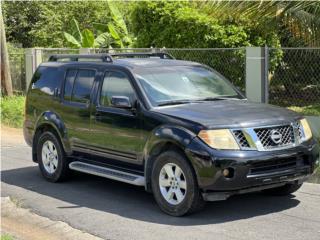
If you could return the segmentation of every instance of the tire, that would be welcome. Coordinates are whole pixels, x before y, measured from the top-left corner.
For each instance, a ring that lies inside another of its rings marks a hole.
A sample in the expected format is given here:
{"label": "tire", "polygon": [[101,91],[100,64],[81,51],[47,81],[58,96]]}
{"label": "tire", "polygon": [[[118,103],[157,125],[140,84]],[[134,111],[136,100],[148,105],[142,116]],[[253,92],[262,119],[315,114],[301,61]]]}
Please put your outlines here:
{"label": "tire", "polygon": [[[169,150],[159,155],[155,160],[152,171],[151,184],[154,197],[161,210],[169,215],[178,217],[198,211],[205,205],[200,191],[198,185],[194,171],[185,157],[177,151]],[[168,175],[166,169],[172,168],[172,172]],[[178,180],[172,180],[172,174]],[[170,196],[167,199],[163,196]],[[181,175],[176,175],[181,171]],[[168,176],[171,175],[171,178]]]}
{"label": "tire", "polygon": [[51,132],[48,131],[41,134],[37,142],[37,147],[36,152],[40,170],[42,174],[45,179],[51,182],[57,182],[65,180],[68,176],[69,172],[68,162],[61,143],[59,139]]}
{"label": "tire", "polygon": [[289,183],[283,186],[275,188],[267,189],[263,191],[265,193],[269,195],[280,196],[282,196],[289,195],[297,191],[302,185],[302,183],[300,184],[296,182],[292,183]]}

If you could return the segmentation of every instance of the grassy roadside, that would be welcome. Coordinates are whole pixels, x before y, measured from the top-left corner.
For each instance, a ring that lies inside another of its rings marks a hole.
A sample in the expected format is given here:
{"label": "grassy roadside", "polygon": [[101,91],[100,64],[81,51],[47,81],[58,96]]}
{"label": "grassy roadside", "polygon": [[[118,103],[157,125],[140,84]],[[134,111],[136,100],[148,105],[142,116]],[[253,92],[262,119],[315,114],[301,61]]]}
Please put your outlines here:
{"label": "grassy roadside", "polygon": [[17,128],[21,128],[23,124],[24,115],[25,97],[23,96],[14,96],[12,97],[1,97],[1,106],[0,110],[1,116],[1,123],[8,126]]}
{"label": "grassy roadside", "polygon": [[1,240],[14,240],[15,238],[8,234],[1,234]]}

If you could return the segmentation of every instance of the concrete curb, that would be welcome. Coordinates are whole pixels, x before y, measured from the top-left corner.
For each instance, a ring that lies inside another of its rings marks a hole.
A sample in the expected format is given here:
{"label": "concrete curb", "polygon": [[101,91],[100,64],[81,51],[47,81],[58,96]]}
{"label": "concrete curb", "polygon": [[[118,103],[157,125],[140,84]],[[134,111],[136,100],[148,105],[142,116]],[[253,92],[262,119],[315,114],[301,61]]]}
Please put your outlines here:
{"label": "concrete curb", "polygon": [[19,203],[11,201],[9,197],[1,197],[1,227],[3,232],[9,233],[18,239],[25,240],[58,240],[62,239],[69,240],[100,240],[102,239],[92,235],[71,227],[71,226],[66,223],[59,221],[54,221],[31,212],[30,210],[19,207]]}

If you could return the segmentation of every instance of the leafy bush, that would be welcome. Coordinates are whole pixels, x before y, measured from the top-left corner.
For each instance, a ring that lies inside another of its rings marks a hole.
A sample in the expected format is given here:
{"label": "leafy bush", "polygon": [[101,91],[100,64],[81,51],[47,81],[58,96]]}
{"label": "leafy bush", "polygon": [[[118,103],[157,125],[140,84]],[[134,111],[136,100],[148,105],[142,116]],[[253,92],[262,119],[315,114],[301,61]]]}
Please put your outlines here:
{"label": "leafy bush", "polygon": [[24,115],[25,97],[23,96],[14,96],[12,97],[2,97],[1,102],[1,112],[0,110],[1,116],[1,123],[12,127],[22,127],[23,123]]}
{"label": "leafy bush", "polygon": [[195,8],[187,2],[167,2],[161,1],[159,2],[143,2],[137,5],[132,14],[132,29],[137,38],[136,43],[136,47],[148,47],[152,46],[156,47],[179,48],[190,48],[194,47],[201,48],[215,48],[253,46],[263,46],[266,44],[269,46],[279,46],[280,42],[276,33],[271,31],[267,33],[259,29],[247,19],[234,19],[222,20],[209,16]]}

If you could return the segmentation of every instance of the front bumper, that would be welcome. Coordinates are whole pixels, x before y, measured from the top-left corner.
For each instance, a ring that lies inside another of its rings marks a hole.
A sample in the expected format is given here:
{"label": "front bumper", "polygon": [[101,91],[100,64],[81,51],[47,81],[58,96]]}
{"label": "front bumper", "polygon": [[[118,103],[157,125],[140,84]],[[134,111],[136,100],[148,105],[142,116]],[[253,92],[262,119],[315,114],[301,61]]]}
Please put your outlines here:
{"label": "front bumper", "polygon": [[[236,151],[216,150],[209,147],[198,138],[194,138],[185,150],[194,168],[197,176],[199,186],[202,190],[204,194],[212,192],[220,192],[223,200],[224,193],[228,195],[261,190],[283,185],[289,182],[297,181],[301,182],[306,180],[314,171],[316,161],[319,157],[319,147],[313,139],[291,149],[265,152],[253,151]],[[233,170],[233,176],[228,178],[223,175],[223,170],[227,168]]]}

